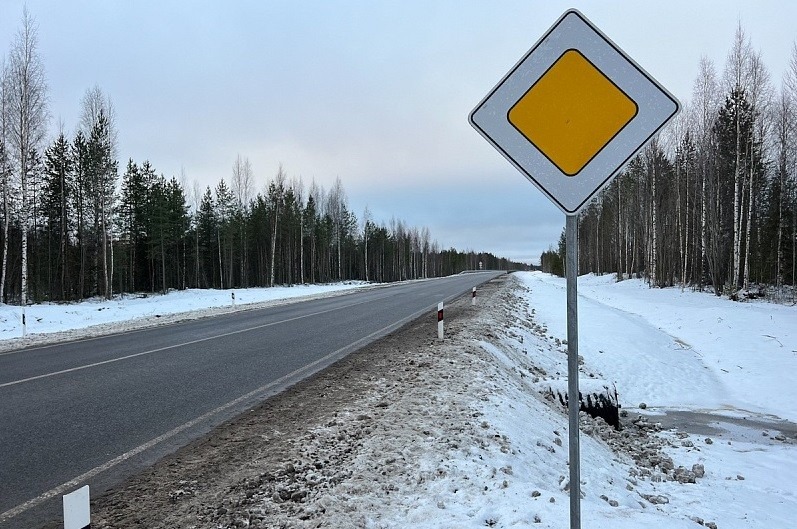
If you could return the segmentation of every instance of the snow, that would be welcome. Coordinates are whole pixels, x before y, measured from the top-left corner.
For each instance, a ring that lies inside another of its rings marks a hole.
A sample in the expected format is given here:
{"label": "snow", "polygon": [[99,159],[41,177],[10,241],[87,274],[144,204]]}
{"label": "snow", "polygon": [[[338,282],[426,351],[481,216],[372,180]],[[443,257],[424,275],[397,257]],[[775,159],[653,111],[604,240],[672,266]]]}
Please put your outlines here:
{"label": "snow", "polygon": [[155,322],[163,324],[177,320],[215,315],[234,310],[266,306],[298,299],[313,299],[366,287],[366,283],[356,281],[321,285],[278,286],[269,288],[225,289],[189,289],[181,291],[172,291],[165,295],[157,294],[137,294],[117,296],[110,300],[93,299],[71,304],[46,303],[29,305],[25,310],[27,334],[23,339],[22,318],[22,307],[0,304],[0,349],[5,348],[44,343],[58,339],[93,336],[105,333],[151,325]]}
{"label": "snow", "polygon": [[[650,289],[641,279],[616,282],[613,275],[579,277],[579,353],[596,369],[611,375],[617,384],[623,405],[635,406],[643,402],[654,408],[702,409],[736,415],[749,413],[768,414],[792,421],[797,420],[797,388],[791,375],[797,364],[797,307],[761,302],[734,303],[710,294],[677,289]],[[531,297],[539,320],[548,327],[551,335],[564,339],[566,335],[564,280],[543,274],[523,274],[523,283],[532,289]]]}
{"label": "snow", "polygon": [[[622,404],[629,409],[644,401],[653,414],[676,409],[755,419],[797,419],[797,383],[797,307],[758,302],[736,303],[709,294],[677,289],[650,289],[640,280],[616,282],[612,276],[580,276],[579,281],[579,352],[584,358],[583,371],[615,381]],[[625,499],[626,508],[609,509],[594,500],[596,486],[605,488],[607,497],[624,495],[626,476],[615,476],[613,485],[595,469],[618,464],[606,450],[582,440],[582,471],[586,476],[583,519],[592,527],[608,521],[614,527],[664,526],[669,527],[696,527],[693,517],[716,523],[719,528],[766,527],[793,527],[797,508],[797,450],[794,444],[772,440],[776,432],[717,422],[717,435],[690,435],[686,440],[670,430],[659,435],[667,443],[665,451],[679,465],[704,464],[707,474],[695,484],[637,482],[669,498],[669,503],[640,510],[632,505],[640,498]],[[541,273],[516,274],[517,280],[524,286],[523,295],[539,326],[547,327],[547,342],[566,339],[565,280]],[[510,351],[539,349],[551,356],[546,344],[530,345],[531,333],[515,331],[526,339],[521,347],[515,338],[503,339],[503,347]],[[507,429],[517,424],[519,418],[503,415]],[[559,370],[565,372],[565,355],[561,355]],[[515,311],[520,321],[525,310],[519,308]]]}
{"label": "snow", "polygon": [[[582,415],[581,451],[582,527],[627,529],[643,527],[693,528],[713,524],[722,529],[793,527],[797,508],[797,405],[797,307],[757,302],[736,303],[707,294],[677,289],[650,289],[640,280],[616,282],[612,276],[579,277],[579,347],[583,387],[602,387],[606,380],[614,383],[623,409],[632,411],[621,433]],[[566,373],[565,281],[543,273],[514,273],[492,298],[480,298],[466,329],[450,323],[450,336],[408,356],[400,378],[375,380],[376,391],[353,402],[326,426],[315,428],[297,442],[307,454],[303,480],[322,483],[324,479],[312,464],[312,458],[337,453],[346,466],[323,486],[309,487],[303,506],[310,519],[288,518],[291,527],[396,528],[567,527],[569,518],[567,417],[563,408],[538,389],[561,386]],[[28,308],[29,333],[68,333],[69,329],[104,324],[106,330],[134,317],[151,322],[154,316],[200,309],[231,310],[230,291],[186,291],[163,296],[133,297],[68,305],[37,305]],[[235,290],[239,310],[244,303],[274,303],[293,296],[321,296],[359,285]],[[0,307],[0,338],[20,335],[19,307]],[[664,430],[655,425],[681,416],[705,418]],[[693,483],[681,483],[672,476],[694,469]],[[627,422],[642,413],[638,427]],[[274,512],[265,503],[262,512]]]}

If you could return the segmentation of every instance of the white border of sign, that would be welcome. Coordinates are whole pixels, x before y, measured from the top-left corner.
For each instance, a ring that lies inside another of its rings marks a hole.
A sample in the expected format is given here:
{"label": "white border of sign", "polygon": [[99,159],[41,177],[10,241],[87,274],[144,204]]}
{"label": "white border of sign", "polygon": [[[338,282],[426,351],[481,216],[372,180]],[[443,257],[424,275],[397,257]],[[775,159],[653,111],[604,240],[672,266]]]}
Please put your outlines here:
{"label": "white border of sign", "polygon": [[[574,215],[625,166],[628,162],[680,109],[679,101],[664,88],[578,11],[572,9],[565,12],[559,19],[473,110],[469,117],[470,124],[567,215]],[[578,51],[638,105],[637,115],[574,176],[567,176],[509,122],[508,112],[566,51],[572,49]]]}

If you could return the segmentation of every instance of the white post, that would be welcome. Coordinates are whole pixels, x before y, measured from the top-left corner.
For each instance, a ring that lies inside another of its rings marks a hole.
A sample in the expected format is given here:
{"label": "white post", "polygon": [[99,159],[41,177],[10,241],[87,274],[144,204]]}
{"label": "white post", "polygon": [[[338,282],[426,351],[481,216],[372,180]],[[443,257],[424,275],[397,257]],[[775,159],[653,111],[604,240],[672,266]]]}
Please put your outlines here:
{"label": "white post", "polygon": [[476,302],[476,287],[473,287],[472,290],[472,300],[471,305],[474,306],[475,306]]}
{"label": "white post", "polygon": [[235,293],[233,292],[231,292],[231,295],[232,307],[235,307]]}
{"label": "white post", "polygon": [[26,335],[26,318],[25,305],[23,305],[22,308],[22,336],[25,337]]}
{"label": "white post", "polygon": [[88,529],[90,526],[90,512],[89,485],[83,487],[63,496],[64,529]]}
{"label": "white post", "polygon": [[438,305],[438,337],[441,341],[444,337],[444,318],[443,313],[444,305],[442,301]]}

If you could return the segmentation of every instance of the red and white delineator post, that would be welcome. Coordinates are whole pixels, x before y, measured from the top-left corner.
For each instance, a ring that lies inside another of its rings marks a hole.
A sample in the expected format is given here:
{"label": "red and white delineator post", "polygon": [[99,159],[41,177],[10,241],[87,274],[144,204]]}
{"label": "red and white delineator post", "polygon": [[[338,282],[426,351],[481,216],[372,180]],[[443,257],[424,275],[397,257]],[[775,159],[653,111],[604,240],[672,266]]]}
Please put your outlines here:
{"label": "red and white delineator post", "polygon": [[440,302],[438,305],[438,337],[441,341],[444,337],[444,303]]}

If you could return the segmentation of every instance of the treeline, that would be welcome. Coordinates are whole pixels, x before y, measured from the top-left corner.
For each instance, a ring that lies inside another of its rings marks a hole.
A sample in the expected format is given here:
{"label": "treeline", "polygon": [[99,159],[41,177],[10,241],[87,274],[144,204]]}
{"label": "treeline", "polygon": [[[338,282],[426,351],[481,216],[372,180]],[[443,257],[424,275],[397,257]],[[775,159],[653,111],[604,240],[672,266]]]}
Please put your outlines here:
{"label": "treeline", "polygon": [[228,180],[221,178],[215,188],[194,186],[189,200],[184,180],[159,174],[150,162],[129,160],[124,168],[119,168],[115,112],[111,101],[97,86],[87,91],[81,103],[81,120],[71,138],[62,130],[47,144],[47,85],[38,52],[35,22],[25,9],[20,30],[0,71],[0,193],[2,197],[0,292],[3,302],[61,301],[131,292],[166,291],[170,289],[247,287],[357,280],[384,282],[449,275],[470,269],[517,269],[525,266],[485,253],[441,248],[427,228],[416,228],[394,218],[387,225],[374,220],[366,208],[361,220],[351,211],[340,179],[327,191],[312,182],[307,189],[300,179],[288,179],[282,168],[255,194],[255,180],[250,162],[238,155]]}
{"label": "treeline", "polygon": [[[754,51],[743,30],[739,26],[721,78],[708,58],[701,60],[699,77],[695,80],[692,100],[666,133],[643,150],[588,208],[579,215],[580,272],[617,273],[619,279],[634,276],[646,278],[652,286],[688,285],[697,288],[711,288],[718,295],[737,296],[738,290],[750,290],[754,284],[777,287],[795,284],[797,224],[797,46],[793,46],[790,66],[778,88],[774,86],[760,54]],[[542,254],[542,266],[550,271],[563,271],[564,237],[560,238],[559,247]]]}
{"label": "treeline", "polygon": [[[147,160],[139,165],[130,159],[120,179],[120,194],[111,194],[110,230],[103,231],[100,212],[94,212],[95,200],[86,201],[84,188],[91,179],[81,177],[77,136],[70,149],[65,148],[65,138],[61,135],[46,151],[40,213],[34,216],[30,234],[31,300],[67,300],[116,293],[192,288],[232,288],[327,282],[358,279],[382,282],[442,276],[480,267],[506,269],[517,265],[491,255],[440,249],[427,228],[418,229],[394,218],[389,225],[375,222],[366,211],[362,221],[351,211],[340,178],[328,192],[314,183],[306,190],[300,179],[287,179],[282,167],[263,187],[263,191],[251,196],[254,182],[250,161],[239,156],[234,164],[229,182],[222,178],[215,187],[199,192],[195,187],[191,204],[180,181],[159,175]],[[8,292],[13,294],[16,281],[10,281]]]}

